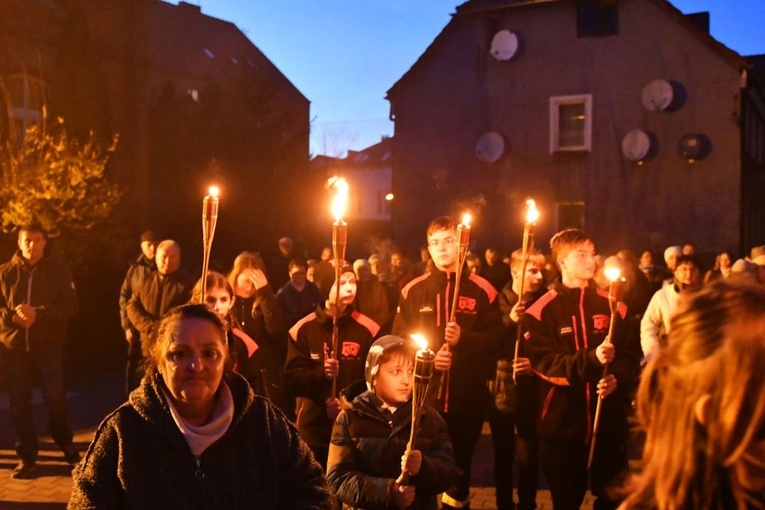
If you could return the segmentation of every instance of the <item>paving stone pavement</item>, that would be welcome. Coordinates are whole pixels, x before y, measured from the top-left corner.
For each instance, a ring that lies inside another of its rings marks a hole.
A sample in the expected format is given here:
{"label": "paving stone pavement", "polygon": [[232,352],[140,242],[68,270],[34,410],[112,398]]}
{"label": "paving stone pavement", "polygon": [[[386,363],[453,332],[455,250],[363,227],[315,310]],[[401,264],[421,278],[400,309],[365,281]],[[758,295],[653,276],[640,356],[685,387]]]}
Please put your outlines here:
{"label": "paving stone pavement", "polygon": [[[56,510],[65,509],[71,490],[71,466],[64,461],[62,453],[49,437],[41,438],[37,478],[32,480],[17,480],[10,478],[10,473],[17,463],[10,424],[10,418],[6,401],[0,397],[0,510]],[[68,393],[70,420],[75,431],[74,442],[79,451],[84,452],[92,439],[96,427],[103,417],[124,400],[121,387],[121,374],[112,374],[87,386]],[[479,442],[473,465],[473,482],[475,486],[471,488],[471,509],[496,510],[495,490],[492,484],[491,440],[488,434],[488,427],[484,427],[484,432]],[[47,430],[46,416],[41,402],[35,398],[35,421],[38,432]],[[549,492],[541,489],[537,496],[538,510],[552,510],[552,505]],[[592,500],[589,492],[581,509],[592,509]]]}

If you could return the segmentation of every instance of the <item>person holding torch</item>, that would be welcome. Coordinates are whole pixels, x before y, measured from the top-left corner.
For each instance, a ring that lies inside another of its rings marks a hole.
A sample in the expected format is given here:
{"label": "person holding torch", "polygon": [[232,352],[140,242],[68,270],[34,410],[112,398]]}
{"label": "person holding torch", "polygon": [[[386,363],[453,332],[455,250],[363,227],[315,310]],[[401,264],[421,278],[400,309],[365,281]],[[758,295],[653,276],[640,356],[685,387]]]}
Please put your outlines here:
{"label": "person holding torch", "polygon": [[520,249],[511,253],[510,268],[512,280],[502,289],[499,296],[499,305],[503,322],[507,329],[501,344],[496,377],[491,381],[495,405],[490,406],[487,418],[491,429],[494,452],[494,472],[498,510],[513,508],[513,461],[518,460],[518,504],[514,507],[520,510],[528,510],[536,508],[539,451],[536,431],[538,411],[539,380],[533,373],[531,363],[524,351],[515,348],[523,312],[547,292],[543,275],[546,257],[534,249],[525,255],[528,262],[524,264],[524,255]]}
{"label": "person holding torch", "polygon": [[[329,293],[315,311],[297,322],[289,331],[290,338],[285,367],[285,384],[290,392],[298,397],[296,425],[304,439],[312,449],[317,460],[326,468],[330,438],[333,424],[340,410],[340,400],[332,392],[333,386],[340,390],[356,381],[364,378],[364,363],[369,349],[380,328],[373,320],[354,309],[357,286],[352,267],[345,265],[340,268],[340,278],[338,282],[333,282]],[[333,332],[336,324],[338,350],[333,352]]]}
{"label": "person holding torch", "polygon": [[[450,486],[456,470],[446,425],[440,415],[431,407],[424,405],[420,409],[416,426],[412,433],[413,408],[415,404],[412,397],[418,383],[414,371],[416,355],[414,342],[392,335],[386,335],[374,342],[368,353],[365,368],[365,390],[357,396],[346,394],[349,401],[335,422],[329,452],[327,476],[332,491],[345,508],[402,508],[435,510],[437,505],[436,495]],[[407,472],[407,477],[400,476],[403,470]]]}
{"label": "person holding torch", "polygon": [[[591,490],[596,499],[594,508],[617,508],[619,503],[609,490],[620,483],[628,470],[626,443],[628,426],[627,413],[630,392],[639,374],[640,353],[637,340],[628,338],[630,332],[624,320],[627,310],[623,304],[616,309],[613,333],[608,336],[611,319],[611,309],[607,292],[598,289],[592,281],[595,270],[595,247],[591,238],[579,230],[567,229],[556,234],[550,241],[553,259],[561,271],[560,279],[555,281],[548,292],[527,309],[520,320],[524,335],[523,351],[529,356],[534,372],[541,378],[539,435],[541,464],[551,492],[554,508],[580,508],[587,488],[589,451],[593,437],[593,425],[598,400],[602,399],[600,425],[592,465],[589,472]],[[608,363],[608,375],[604,375],[604,367]]]}
{"label": "person holding torch", "polygon": [[445,216],[434,219],[427,228],[427,244],[435,269],[413,280],[402,289],[398,311],[393,324],[393,334],[401,336],[419,332],[429,339],[436,354],[434,362],[436,371],[430,384],[428,402],[439,410],[447,423],[458,472],[455,483],[442,497],[443,509],[468,507],[472,457],[479,437],[491,396],[485,382],[494,375],[499,339],[503,330],[496,291],[488,281],[469,271],[462,271],[456,301],[454,294],[459,257],[459,236],[457,227],[451,218]]}

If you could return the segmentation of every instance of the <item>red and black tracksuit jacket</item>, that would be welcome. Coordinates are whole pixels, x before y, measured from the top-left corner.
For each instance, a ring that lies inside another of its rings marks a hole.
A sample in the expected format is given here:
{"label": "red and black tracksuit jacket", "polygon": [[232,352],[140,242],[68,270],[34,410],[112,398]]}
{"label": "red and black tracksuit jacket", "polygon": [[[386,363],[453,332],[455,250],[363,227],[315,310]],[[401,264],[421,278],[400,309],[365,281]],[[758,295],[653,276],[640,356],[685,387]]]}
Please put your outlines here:
{"label": "red and black tracksuit jacket", "polygon": [[[289,331],[290,339],[285,367],[285,383],[289,391],[298,397],[297,426],[305,441],[313,448],[328,448],[333,424],[328,417],[326,411],[325,400],[331,396],[332,381],[324,376],[324,361],[332,349],[333,319],[320,307],[315,311],[297,322]],[[380,328],[373,320],[349,307],[338,317],[338,352],[335,357],[339,360],[339,372],[336,385],[338,391],[354,382],[365,378],[365,364],[368,352]]]}
{"label": "red and black tracksuit jacket", "polygon": [[[608,333],[611,312],[606,291],[598,290],[592,282],[587,288],[567,288],[557,281],[550,290],[530,307],[523,316],[524,341],[523,350],[530,358],[534,371],[540,378],[540,394],[541,400],[539,430],[539,439],[549,441],[570,440],[590,442],[597,399],[596,387],[603,374],[603,367],[596,357],[595,349],[604,341]],[[608,372],[614,374],[618,382],[617,391],[604,399],[601,411],[601,429],[625,426],[628,397],[638,378],[640,357],[639,342],[629,336],[624,320],[628,312],[623,303],[618,309],[612,341],[615,347],[615,358],[609,365]]]}
{"label": "red and black tracksuit jacket", "polygon": [[[494,376],[496,363],[499,356],[499,342],[504,329],[498,305],[498,294],[488,281],[466,270],[461,277],[455,320],[462,330],[458,344],[452,348],[453,360],[448,383],[441,402],[434,402],[442,374],[436,371],[429,387],[429,401],[437,410],[444,410],[444,405],[448,399],[448,411],[461,413],[484,412],[489,396],[486,381]],[[405,337],[413,333],[423,334],[429,342],[431,350],[436,351],[444,344],[445,325],[449,320],[454,296],[455,274],[435,270],[425,274],[409,282],[402,290],[397,314],[393,324],[393,334]]]}

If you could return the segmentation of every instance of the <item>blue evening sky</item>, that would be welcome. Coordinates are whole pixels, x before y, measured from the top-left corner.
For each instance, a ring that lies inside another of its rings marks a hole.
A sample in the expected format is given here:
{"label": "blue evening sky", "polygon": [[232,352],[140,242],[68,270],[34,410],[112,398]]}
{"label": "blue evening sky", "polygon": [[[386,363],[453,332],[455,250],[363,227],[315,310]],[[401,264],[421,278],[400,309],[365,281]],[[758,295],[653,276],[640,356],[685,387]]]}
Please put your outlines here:
{"label": "blue evening sky", "polygon": [[[384,98],[387,90],[406,72],[448,22],[451,14],[465,0],[186,0],[202,7],[202,13],[235,23],[311,102],[311,154],[343,155],[347,149],[360,150],[379,141],[382,135],[393,135],[393,124],[388,120],[389,104]],[[719,41],[743,55],[765,54],[765,0],[670,0],[683,13],[709,11],[711,15],[711,33]]]}

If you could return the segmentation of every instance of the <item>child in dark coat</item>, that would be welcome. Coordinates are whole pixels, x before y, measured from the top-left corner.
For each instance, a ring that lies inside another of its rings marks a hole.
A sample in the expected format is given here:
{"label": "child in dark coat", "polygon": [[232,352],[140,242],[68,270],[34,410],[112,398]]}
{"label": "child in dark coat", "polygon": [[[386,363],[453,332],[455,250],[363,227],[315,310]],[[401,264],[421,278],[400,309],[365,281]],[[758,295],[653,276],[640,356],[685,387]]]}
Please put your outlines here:
{"label": "child in dark coat", "polygon": [[[422,408],[418,431],[411,452],[405,453],[411,429],[414,351],[414,343],[389,334],[375,341],[368,352],[365,369],[366,390],[344,406],[334,425],[328,460],[328,478],[332,490],[345,508],[398,508],[437,509],[436,495],[450,487],[456,471],[446,424],[435,410],[427,406]],[[397,481],[404,467],[410,475],[409,484],[404,486]]]}

